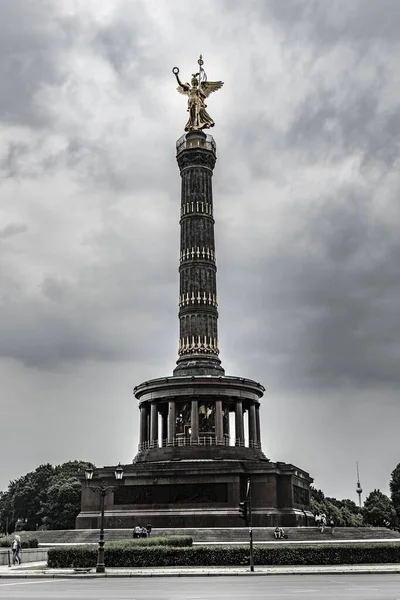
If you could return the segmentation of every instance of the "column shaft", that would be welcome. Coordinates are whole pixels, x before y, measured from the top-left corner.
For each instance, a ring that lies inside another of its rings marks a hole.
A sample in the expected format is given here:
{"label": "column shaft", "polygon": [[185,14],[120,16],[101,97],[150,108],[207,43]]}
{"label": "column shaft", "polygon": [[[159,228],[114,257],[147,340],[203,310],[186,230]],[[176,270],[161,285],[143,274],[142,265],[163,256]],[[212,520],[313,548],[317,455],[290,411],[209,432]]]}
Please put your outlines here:
{"label": "column shaft", "polygon": [[226,423],[226,425],[224,421],[224,433],[227,437],[228,442],[229,444],[230,434],[230,412],[228,408],[228,406],[226,406],[226,409],[228,412]]}
{"label": "column shaft", "polygon": [[224,441],[223,432],[223,421],[222,404],[222,400],[216,400],[215,405],[215,427],[216,441],[217,445],[222,445]]}
{"label": "column shaft", "polygon": [[181,176],[181,215],[180,224],[181,230],[180,263],[179,319],[180,325],[178,360],[174,373],[189,374],[200,368],[203,374],[205,368],[209,374],[219,373],[223,375],[224,371],[220,365],[218,342],[218,311],[214,230],[212,184],[212,177],[216,159],[215,141],[201,131],[187,133],[184,141],[180,140],[177,146],[177,159]]}
{"label": "column shaft", "polygon": [[198,444],[199,438],[199,415],[198,400],[194,398],[191,402],[191,444],[195,445]]}
{"label": "column shaft", "polygon": [[256,404],[256,423],[257,437],[258,447],[261,451],[261,436],[260,417],[260,405],[258,404]]}
{"label": "column shaft", "polygon": [[248,417],[248,421],[249,443],[249,447],[253,447],[257,446],[257,442],[256,419],[256,412],[255,405],[256,404],[252,403],[249,408]]}
{"label": "column shaft", "polygon": [[141,450],[147,439],[147,423],[146,406],[147,405],[143,404],[140,407],[140,429],[139,446]]}
{"label": "column shaft", "polygon": [[235,407],[235,438],[236,436],[235,445],[239,446],[244,445],[244,430],[243,413],[243,409],[242,400],[237,400]]}
{"label": "column shaft", "polygon": [[169,402],[168,415],[168,445],[173,445],[174,443],[176,427],[176,411],[175,402],[171,401]]}
{"label": "column shaft", "polygon": [[150,407],[148,403],[146,406],[146,440],[149,444],[151,439],[150,430]]}
{"label": "column shaft", "polygon": [[150,422],[151,433],[150,434],[150,441],[153,445],[158,446],[158,411],[157,404],[153,402],[151,405]]}
{"label": "column shaft", "polygon": [[168,433],[168,414],[164,409],[162,413],[161,429],[161,433],[162,445],[166,445],[167,441]]}

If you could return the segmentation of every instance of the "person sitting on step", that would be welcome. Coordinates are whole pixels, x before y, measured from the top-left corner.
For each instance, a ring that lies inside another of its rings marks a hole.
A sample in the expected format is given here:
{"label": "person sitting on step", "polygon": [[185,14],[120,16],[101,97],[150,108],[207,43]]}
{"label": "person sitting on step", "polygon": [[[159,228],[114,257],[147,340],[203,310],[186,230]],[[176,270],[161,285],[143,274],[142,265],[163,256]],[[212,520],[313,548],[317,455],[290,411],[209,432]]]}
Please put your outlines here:
{"label": "person sitting on step", "polygon": [[274,531],[274,535],[275,539],[282,539],[285,537],[283,528],[281,527],[276,527]]}

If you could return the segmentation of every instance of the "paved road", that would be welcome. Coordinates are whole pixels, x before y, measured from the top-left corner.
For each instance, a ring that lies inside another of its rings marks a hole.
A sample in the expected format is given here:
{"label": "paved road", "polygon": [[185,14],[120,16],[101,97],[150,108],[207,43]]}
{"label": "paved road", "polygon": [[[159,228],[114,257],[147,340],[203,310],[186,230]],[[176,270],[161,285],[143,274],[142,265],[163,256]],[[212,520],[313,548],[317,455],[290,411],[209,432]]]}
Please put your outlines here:
{"label": "paved road", "polygon": [[255,575],[247,577],[170,577],[63,580],[59,579],[35,580],[0,580],[0,597],[9,600],[23,599],[58,600],[217,600],[262,600],[286,600],[295,598],[317,600],[400,600],[400,576],[384,574],[356,575],[301,575],[259,576]]}

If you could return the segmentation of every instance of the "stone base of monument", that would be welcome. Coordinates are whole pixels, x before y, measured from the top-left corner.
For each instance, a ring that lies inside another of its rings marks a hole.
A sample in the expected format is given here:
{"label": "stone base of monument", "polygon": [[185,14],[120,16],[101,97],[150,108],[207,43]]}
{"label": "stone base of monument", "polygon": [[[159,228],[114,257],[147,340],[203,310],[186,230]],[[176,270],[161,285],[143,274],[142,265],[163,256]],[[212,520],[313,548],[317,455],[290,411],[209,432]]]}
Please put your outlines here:
{"label": "stone base of monument", "polygon": [[[121,486],[105,498],[104,528],[132,528],[149,523],[156,528],[196,528],[239,527],[245,524],[239,516],[239,502],[245,499],[248,478],[251,480],[252,506],[252,521],[254,527],[273,527],[279,525],[285,527],[307,526],[313,524],[313,517],[309,510],[309,485],[312,480],[307,473],[290,464],[272,462],[264,458],[248,460],[218,460],[218,447],[213,447],[214,459],[209,456],[203,459],[179,459],[154,462],[140,462],[124,466],[124,479]],[[83,486],[81,511],[76,520],[76,528],[81,529],[99,529],[100,515],[99,497]],[[105,467],[96,471],[96,478],[114,484],[114,469]]]}
{"label": "stone base of monument", "polygon": [[177,142],[176,148],[181,180],[180,223],[181,236],[179,267],[179,331],[178,360],[172,376],[151,379],[136,386],[133,391],[139,405],[139,448],[132,465],[123,466],[123,481],[118,481],[115,489],[114,468],[95,469],[91,486],[103,491],[94,495],[82,480],[82,505],[75,524],[79,529],[99,529],[102,512],[100,506],[104,498],[104,527],[109,528],[132,528],[149,524],[156,528],[231,528],[244,526],[244,522],[239,515],[239,503],[246,499],[249,480],[251,489],[252,523],[253,527],[294,527],[311,524],[309,487],[313,480],[308,473],[292,465],[268,460],[262,452],[260,408],[265,389],[261,383],[242,377],[226,375],[219,356],[218,326],[217,266],[215,248],[212,177],[216,159],[216,145],[212,137],[196,129],[182,136]]}

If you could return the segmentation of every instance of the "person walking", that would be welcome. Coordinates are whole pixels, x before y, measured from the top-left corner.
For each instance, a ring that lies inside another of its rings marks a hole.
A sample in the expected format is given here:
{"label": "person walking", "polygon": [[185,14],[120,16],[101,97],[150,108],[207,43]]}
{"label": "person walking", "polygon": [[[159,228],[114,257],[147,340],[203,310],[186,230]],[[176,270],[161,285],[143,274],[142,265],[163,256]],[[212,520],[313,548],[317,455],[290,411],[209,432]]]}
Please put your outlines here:
{"label": "person walking", "polygon": [[324,512],[321,516],[320,525],[320,532],[323,533],[324,533],[325,528],[327,524],[327,520],[326,515]]}
{"label": "person walking", "polygon": [[329,522],[331,535],[333,536],[334,534],[335,524],[333,518],[331,518]]}
{"label": "person walking", "polygon": [[13,557],[12,561],[14,566],[17,564],[21,564],[20,553],[21,549],[21,545],[20,536],[16,535],[15,534],[12,544],[12,549]]}

